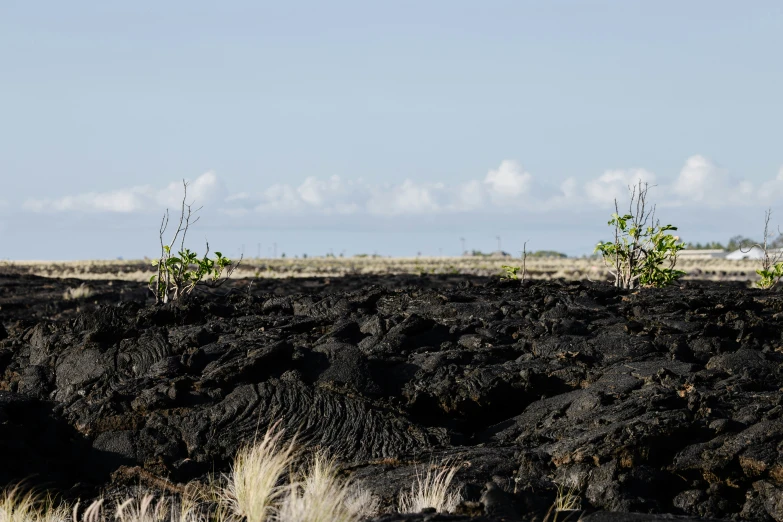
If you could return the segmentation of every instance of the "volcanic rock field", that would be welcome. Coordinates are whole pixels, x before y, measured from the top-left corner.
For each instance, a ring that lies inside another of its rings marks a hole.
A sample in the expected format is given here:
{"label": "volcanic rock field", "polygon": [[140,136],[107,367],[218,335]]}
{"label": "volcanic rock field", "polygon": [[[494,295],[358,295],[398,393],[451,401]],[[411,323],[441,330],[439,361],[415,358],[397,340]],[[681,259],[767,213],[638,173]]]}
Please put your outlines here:
{"label": "volcanic rock field", "polygon": [[[81,282],[7,273],[0,276],[0,488],[24,481],[70,500],[119,495],[139,486],[160,494],[173,494],[185,483],[228,471],[237,449],[277,422],[305,448],[325,450],[337,458],[345,474],[381,499],[380,520],[544,520],[560,487],[579,497],[582,520],[648,520],[679,516],[758,521],[783,520],[783,299],[779,293],[748,289],[746,283],[685,282],[665,289],[619,290],[606,283],[551,281],[519,282],[459,275],[240,280],[182,302],[155,306],[143,284],[126,281],[89,281],[91,296],[66,300],[64,293]],[[396,498],[429,464],[446,462],[459,467],[454,483],[465,498],[454,514],[395,515]],[[610,512],[653,514],[628,516]]]}

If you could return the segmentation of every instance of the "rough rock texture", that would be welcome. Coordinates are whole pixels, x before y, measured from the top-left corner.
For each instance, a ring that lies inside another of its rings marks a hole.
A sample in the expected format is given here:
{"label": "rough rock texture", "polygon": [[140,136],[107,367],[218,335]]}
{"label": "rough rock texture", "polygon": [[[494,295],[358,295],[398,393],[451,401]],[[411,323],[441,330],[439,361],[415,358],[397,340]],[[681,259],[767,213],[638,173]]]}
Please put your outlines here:
{"label": "rough rock texture", "polygon": [[186,303],[154,307],[136,285],[90,281],[96,293],[83,302],[57,300],[67,282],[11,275],[0,277],[0,486],[32,477],[70,497],[146,480],[149,486],[182,483],[227,468],[238,447],[278,419],[308,447],[329,448],[351,474],[391,506],[402,488],[408,488],[421,466],[446,459],[461,466],[457,476],[466,500],[457,515],[387,515],[383,520],[542,520],[554,497],[557,483],[576,488],[591,521],[644,522],[653,518],[628,512],[760,521],[783,520],[783,297],[725,284],[692,283],[663,290],[622,291],[601,283],[524,283],[461,276],[373,278],[239,282],[225,295],[198,296]]}

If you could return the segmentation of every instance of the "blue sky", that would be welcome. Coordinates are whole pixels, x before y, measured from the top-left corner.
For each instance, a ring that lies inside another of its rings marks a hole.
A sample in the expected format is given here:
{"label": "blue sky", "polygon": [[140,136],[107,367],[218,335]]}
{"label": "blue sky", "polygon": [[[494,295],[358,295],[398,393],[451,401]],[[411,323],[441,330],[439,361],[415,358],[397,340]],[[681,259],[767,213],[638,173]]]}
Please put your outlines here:
{"label": "blue sky", "polygon": [[678,224],[684,237],[693,241],[724,240],[735,234],[758,235],[768,205],[783,223],[783,150],[781,144],[783,113],[783,4],[775,1],[567,1],[222,2],[9,2],[0,3],[0,258],[23,259],[129,258],[155,254],[159,213],[176,203],[181,178],[191,180],[191,194],[205,209],[193,236],[227,252],[268,253],[273,242],[288,255],[375,252],[388,255],[459,254],[462,236],[468,248],[495,249],[500,234],[504,249],[514,252],[528,239],[532,248],[583,254],[607,234],[606,221],[614,197],[624,197],[624,186],[640,178],[653,182],[661,219]]}

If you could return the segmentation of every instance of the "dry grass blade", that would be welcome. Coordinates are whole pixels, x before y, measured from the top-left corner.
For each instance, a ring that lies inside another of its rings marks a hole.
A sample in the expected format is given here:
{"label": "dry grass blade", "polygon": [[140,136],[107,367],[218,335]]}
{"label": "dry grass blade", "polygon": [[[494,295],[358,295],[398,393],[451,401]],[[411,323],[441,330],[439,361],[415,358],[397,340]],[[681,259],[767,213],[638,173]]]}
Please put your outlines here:
{"label": "dry grass blade", "polygon": [[116,510],[115,518],[121,522],[154,522],[166,520],[167,504],[165,501],[160,501],[155,504],[153,495],[146,495],[140,499],[129,498],[118,506]]}
{"label": "dry grass blade", "polygon": [[[171,512],[171,522],[205,522],[210,519],[208,515],[210,502],[210,496],[216,499],[218,498],[217,492],[209,486],[202,486],[197,483],[190,483],[185,486],[185,492],[180,496],[179,501],[172,505]],[[221,518],[216,516],[212,519],[215,522],[222,522],[226,520],[227,516]],[[227,515],[227,510],[216,510],[215,513],[223,513]]]}
{"label": "dry grass blade", "polygon": [[581,509],[581,499],[577,493],[575,488],[571,487],[566,490],[562,485],[558,484],[557,489],[557,494],[554,506],[555,511],[573,511]]}
{"label": "dry grass blade", "polygon": [[[562,511],[557,511],[555,503],[549,508],[542,522],[571,522],[569,521],[580,522],[582,519],[583,511],[578,510]],[[565,515],[561,515],[561,513],[565,513]]]}
{"label": "dry grass blade", "polygon": [[246,518],[247,522],[263,522],[268,519],[276,502],[285,491],[280,484],[281,478],[291,466],[294,450],[293,441],[286,445],[282,441],[283,431],[278,431],[276,424],[269,428],[262,439],[241,449],[235,458],[228,480],[228,484],[224,491],[224,499],[235,515]]}
{"label": "dry grass blade", "polygon": [[63,300],[72,300],[85,299],[91,297],[93,293],[92,289],[83,283],[76,287],[72,287],[67,289],[63,294]]}
{"label": "dry grass blade", "polygon": [[417,513],[427,508],[433,508],[438,512],[450,512],[454,510],[462,499],[461,493],[452,489],[451,484],[459,466],[441,466],[439,471],[433,471],[434,466],[430,466],[425,476],[417,472],[416,482],[411,487],[410,492],[403,492],[399,498],[398,509],[401,513]]}
{"label": "dry grass blade", "polygon": [[195,500],[201,503],[203,510],[204,520],[212,522],[221,522],[234,521],[241,517],[236,516],[232,504],[227,499],[225,489],[219,485],[219,479],[211,474],[208,478],[207,483],[199,486],[193,486],[192,495]]}
{"label": "dry grass blade", "polygon": [[[101,498],[92,502],[84,511],[81,518],[81,522],[101,522],[104,520],[103,513],[103,507],[104,499]],[[78,515],[79,506],[79,502],[77,502],[72,511],[72,522],[79,522],[80,519]]]}

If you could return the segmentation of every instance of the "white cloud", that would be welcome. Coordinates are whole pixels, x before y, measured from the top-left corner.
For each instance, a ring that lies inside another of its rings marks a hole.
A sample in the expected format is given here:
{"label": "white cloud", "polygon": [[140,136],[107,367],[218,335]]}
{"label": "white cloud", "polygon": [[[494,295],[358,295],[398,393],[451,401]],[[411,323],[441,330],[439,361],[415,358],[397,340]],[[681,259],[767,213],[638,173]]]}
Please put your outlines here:
{"label": "white cloud", "polygon": [[[556,212],[595,209],[611,210],[615,199],[622,204],[627,200],[629,187],[640,181],[655,185],[651,198],[661,206],[708,206],[713,208],[759,204],[767,205],[783,199],[783,167],[776,177],[757,185],[744,181],[732,180],[727,171],[700,154],[687,158],[680,172],[667,183],[648,170],[641,168],[607,170],[591,179],[581,180],[571,177],[550,186],[542,185],[516,161],[505,160],[484,175],[459,183],[406,181],[389,184],[374,184],[361,179],[347,180],[337,176],[325,178],[310,175],[299,184],[277,183],[256,192],[247,191],[228,194],[220,178],[213,171],[203,174],[188,184],[188,200],[199,206],[205,204],[230,216],[238,216],[256,213],[279,216],[294,215],[336,216],[341,215],[410,216],[475,212]],[[93,192],[54,199],[35,199],[24,202],[23,207],[32,212],[94,212],[125,213],[158,211],[165,207],[175,210],[182,201],[182,182],[173,182],[162,188],[143,186],[104,192]]]}
{"label": "white cloud", "polygon": [[331,196],[339,194],[342,191],[343,187],[339,176],[332,176],[328,181],[320,181],[312,176],[305,179],[305,181],[298,187],[297,191],[302,200],[306,203],[318,207],[323,206],[324,202]]}
{"label": "white cloud", "polygon": [[67,196],[57,199],[33,199],[25,201],[23,205],[25,209],[37,212],[57,212],[80,211],[107,212],[128,213],[143,210],[146,203],[153,195],[149,187],[134,187],[129,189],[99,193],[93,192],[72,196]]}
{"label": "white cloud", "polygon": [[580,202],[584,202],[584,198],[580,198],[580,194],[585,191],[583,187],[574,177],[569,177],[560,183],[558,192],[543,201],[545,208],[555,210],[569,208],[573,208],[579,205]]}
{"label": "white cloud", "polygon": [[[756,191],[752,183],[745,181],[732,179],[727,170],[718,166],[708,158],[700,155],[693,155],[687,159],[678,176],[671,186],[669,197],[682,204],[687,203],[691,204],[696,203],[711,207],[742,206],[760,203],[760,198],[756,197]],[[771,183],[767,182],[761,185]]]}
{"label": "white cloud", "polygon": [[[275,184],[262,191],[256,198],[252,210],[263,213],[278,212],[297,214],[311,212],[316,212],[324,214],[348,214],[357,212],[368,198],[367,189],[361,179],[357,181],[344,181],[338,176],[333,176],[326,180],[320,180],[315,177],[307,177],[297,188],[287,184]],[[253,201],[254,197],[242,192],[241,198],[234,196],[228,196],[232,200]]]}
{"label": "white cloud", "polygon": [[[409,179],[397,184],[372,185],[361,179],[353,181],[334,176],[326,180],[308,177],[298,186],[283,184],[273,185],[255,196],[256,204],[253,210],[266,213],[285,212],[296,214],[315,212],[326,215],[364,213],[383,216],[418,215],[486,210],[489,202],[496,208],[519,205],[520,197],[530,193],[533,176],[524,171],[516,161],[505,160],[497,169],[490,169],[483,180],[476,179],[453,185],[442,183],[421,183]],[[254,198],[243,193],[231,199],[246,201]],[[237,212],[236,208],[229,212]]]}
{"label": "white cloud", "polygon": [[521,166],[517,162],[509,160],[504,160],[496,170],[491,170],[487,173],[484,183],[488,188],[491,198],[496,201],[507,202],[512,200],[516,200],[530,191],[533,177],[530,173],[524,171]]}
{"label": "white cloud", "polygon": [[[627,198],[629,194],[629,187],[636,186],[638,182],[655,184],[656,177],[654,173],[640,168],[623,170],[607,170],[597,178],[589,181],[584,186],[584,192],[588,203],[604,206],[613,204],[615,200],[621,201]],[[572,199],[577,197],[575,185],[572,183],[566,187]]]}
{"label": "white cloud", "polygon": [[401,185],[372,190],[373,195],[367,203],[366,208],[370,214],[393,216],[398,215],[423,214],[438,212],[441,208],[437,201],[437,194],[445,188],[443,184],[422,185],[406,179]]}
{"label": "white cloud", "polygon": [[258,211],[287,212],[293,212],[299,210],[304,204],[298,192],[292,186],[281,184],[275,184],[264,190],[262,194],[262,200],[254,209]]}
{"label": "white cloud", "polygon": [[[22,205],[24,209],[35,212],[94,212],[127,213],[139,212],[151,210],[159,210],[164,207],[175,209],[182,203],[183,189],[182,182],[172,182],[167,187],[157,190],[149,186],[140,186],[106,192],[93,192],[53,199],[28,199]],[[188,184],[188,203],[194,202],[198,206],[220,196],[224,189],[213,172],[207,172]]]}
{"label": "white cloud", "polygon": [[480,181],[476,180],[472,180],[460,185],[456,188],[454,200],[451,204],[450,209],[454,211],[468,211],[481,209],[484,205],[486,200],[484,187]]}
{"label": "white cloud", "polygon": [[360,210],[362,199],[360,195],[364,190],[363,183],[361,179],[356,182],[350,181],[345,182],[337,175],[331,177],[326,181],[321,181],[314,177],[309,177],[296,189],[303,202],[312,207],[320,209],[327,214],[348,214]]}
{"label": "white cloud", "polygon": [[695,155],[688,158],[679,175],[672,187],[673,194],[682,199],[694,201],[714,200],[726,195],[725,191],[727,182],[725,171],[719,168],[708,159],[700,155]]}
{"label": "white cloud", "polygon": [[774,179],[765,182],[760,185],[758,192],[759,199],[763,202],[769,203],[783,200],[783,166],[781,166],[777,175]]}
{"label": "white cloud", "polygon": [[[421,183],[409,179],[397,184],[374,185],[361,180],[344,180],[335,175],[323,181],[315,177],[308,177],[299,185],[275,184],[253,197],[244,193],[230,197],[233,204],[245,205],[255,199],[254,211],[265,213],[282,212],[298,214],[315,212],[324,215],[364,213],[383,216],[418,215],[461,212],[487,209],[487,204],[491,201],[495,209],[519,204],[520,197],[530,193],[533,176],[524,171],[517,162],[506,160],[496,169],[490,169],[483,180],[476,179],[453,185],[442,183]],[[239,213],[235,205],[228,213]]]}
{"label": "white cloud", "polygon": [[563,181],[560,186],[561,193],[563,198],[568,199],[574,199],[578,194],[578,183],[576,179],[571,177]]}
{"label": "white cloud", "polygon": [[[207,202],[221,200],[225,198],[226,191],[223,184],[214,172],[208,171],[192,181],[188,181],[187,192],[187,203],[194,202],[197,208]],[[154,199],[160,206],[164,206],[168,208],[174,208],[181,205],[183,197],[183,185],[182,181],[171,182],[165,189],[150,192],[154,194]]]}

